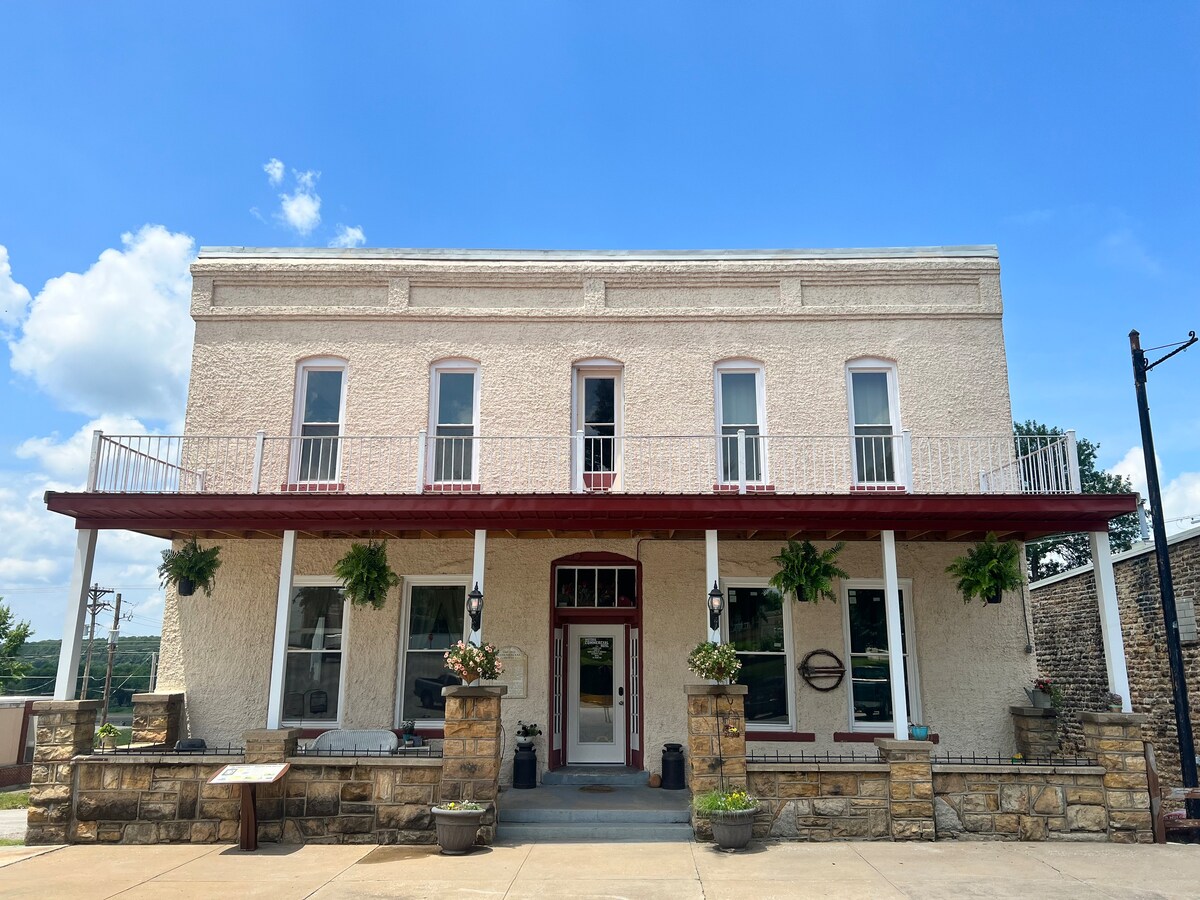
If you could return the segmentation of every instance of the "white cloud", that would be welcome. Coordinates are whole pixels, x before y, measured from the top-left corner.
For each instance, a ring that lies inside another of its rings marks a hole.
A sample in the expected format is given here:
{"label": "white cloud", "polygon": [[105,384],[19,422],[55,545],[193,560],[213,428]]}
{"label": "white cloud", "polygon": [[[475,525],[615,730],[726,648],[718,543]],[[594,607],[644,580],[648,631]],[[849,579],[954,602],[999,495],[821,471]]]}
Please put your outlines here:
{"label": "white cloud", "polygon": [[276,158],[272,158],[262,166],[263,170],[267,175],[269,183],[273,186],[277,186],[282,183],[285,171],[285,167],[282,161]]}
{"label": "white cloud", "polygon": [[5,334],[11,329],[16,327],[24,317],[31,300],[30,292],[22,285],[13,280],[11,266],[9,261],[7,248],[0,244],[0,334]]}
{"label": "white cloud", "polygon": [[1122,227],[1110,232],[1101,239],[1099,248],[1102,258],[1111,265],[1143,274],[1156,276],[1161,274],[1162,267],[1159,261],[1152,256],[1130,227]]}
{"label": "white cloud", "polygon": [[130,435],[147,433],[145,426],[136,418],[121,416],[103,416],[86,424],[66,440],[60,440],[57,434],[46,437],[30,438],[19,444],[15,451],[17,457],[37,460],[42,470],[55,477],[66,479],[78,479],[88,468],[94,430],[101,430],[107,434]]}
{"label": "white cloud", "polygon": [[[1180,473],[1161,486],[1163,512],[1168,533],[1183,530],[1197,524],[1190,521],[1190,517],[1200,517],[1200,472],[1185,471]],[[1143,498],[1148,498],[1147,478],[1145,470],[1144,453],[1142,447],[1133,447],[1109,470],[1130,479],[1133,489],[1141,494]],[[1161,464],[1160,460],[1160,481],[1161,477]]]}
{"label": "white cloud", "polygon": [[123,249],[106,249],[85,273],[68,273],[49,280],[33,300],[20,337],[9,343],[14,370],[33,379],[40,388],[68,409],[88,415],[133,416],[170,420],[179,419],[186,393],[193,328],[189,313],[191,280],[188,268],[193,258],[193,239],[186,234],[170,232],[160,225],[146,225],[135,234],[122,234]]}
{"label": "white cloud", "polygon": [[361,226],[347,226],[339,223],[335,237],[329,243],[328,247],[339,248],[352,248],[362,246],[366,241],[365,234]]}
{"label": "white cloud", "polygon": [[320,176],[320,172],[308,171],[301,172],[293,170],[296,181],[294,192],[280,194],[281,206],[278,215],[282,222],[302,235],[307,235],[313,231],[321,221],[320,213],[321,199],[315,190],[316,181]]}

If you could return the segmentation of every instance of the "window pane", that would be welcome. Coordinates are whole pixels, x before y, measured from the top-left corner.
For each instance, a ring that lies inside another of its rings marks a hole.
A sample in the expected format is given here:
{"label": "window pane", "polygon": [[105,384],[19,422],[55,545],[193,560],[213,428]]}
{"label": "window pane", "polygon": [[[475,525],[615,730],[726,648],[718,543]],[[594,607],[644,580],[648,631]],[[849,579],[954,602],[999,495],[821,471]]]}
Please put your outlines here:
{"label": "window pane", "polygon": [[613,743],[615,734],[614,729],[615,718],[613,714],[614,698],[614,640],[610,637],[585,637],[579,637],[579,670],[576,674],[579,694],[577,734],[579,743]]}
{"label": "window pane", "polygon": [[344,602],[341,588],[332,586],[316,587],[298,587],[293,589],[289,617],[288,647],[306,650],[341,650]]}
{"label": "window pane", "polygon": [[474,373],[464,373],[444,372],[439,375],[438,424],[472,425],[474,421]]}
{"label": "window pane", "polygon": [[463,585],[434,586],[428,585],[413,585],[410,594],[410,621],[408,646],[410,650],[444,650],[463,638],[466,589]]}
{"label": "window pane", "polygon": [[752,373],[721,373],[721,424],[757,425],[756,375]]}
{"label": "window pane", "polygon": [[625,607],[633,607],[637,605],[636,590],[636,570],[631,568],[618,569],[618,606]]}
{"label": "window pane", "polygon": [[851,653],[877,652],[887,653],[887,636],[884,591],[880,589],[850,589],[848,593],[848,604],[850,624]]}
{"label": "window pane", "polygon": [[592,378],[584,378],[584,424],[615,424],[615,378]]}
{"label": "window pane", "polygon": [[468,482],[472,480],[474,469],[473,464],[474,448],[473,429],[469,427],[451,426],[438,426],[434,444],[434,480],[438,482],[449,481]]}
{"label": "window pane", "polygon": [[[895,470],[893,452],[893,440],[890,429],[877,426],[856,426],[855,447],[857,477],[859,482],[872,482],[895,483]],[[881,436],[881,431],[889,436]]]}
{"label": "window pane", "polygon": [[338,464],[339,442],[337,425],[303,425],[301,431],[299,469],[298,478],[302,481],[331,481],[336,477]]}
{"label": "window pane", "polygon": [[785,652],[783,597],[777,592],[768,588],[730,587],[728,591],[728,605],[729,639],[738,651]]}
{"label": "window pane", "polygon": [[[850,622],[852,687],[856,722],[875,722],[882,724],[893,721],[893,713],[886,616],[885,593],[882,589],[853,589],[848,592],[848,609]],[[908,653],[904,608],[905,598],[900,592],[901,641],[904,654]],[[912,709],[913,685],[906,678],[906,695],[911,716]],[[907,655],[897,665],[906,665]]]}
{"label": "window pane", "polygon": [[736,682],[748,686],[744,705],[746,720],[760,724],[779,723],[788,724],[786,679],[787,675],[786,656],[781,654],[753,655],[738,654],[738,658],[743,663]]}
{"label": "window pane", "polygon": [[441,694],[442,687],[461,684],[461,680],[453,675],[444,668],[443,652],[429,652],[409,651],[406,655],[405,670],[402,685],[401,718],[415,721],[444,718],[445,702]]}
{"label": "window pane", "polygon": [[616,603],[616,569],[598,569],[597,574],[597,607],[614,607]]}
{"label": "window pane", "polygon": [[583,607],[596,607],[596,570],[591,568],[577,569],[576,596],[576,606]]}
{"label": "window pane", "polygon": [[854,372],[851,376],[855,425],[890,425],[887,373],[881,372]]}
{"label": "window pane", "polygon": [[722,438],[722,480],[726,482],[737,482],[739,478],[738,464],[739,454],[739,445],[736,432],[740,429],[746,431],[746,477],[748,481],[761,481],[761,439],[758,435],[759,430],[756,425],[748,426],[722,426],[722,433],[727,436]]}
{"label": "window pane", "polygon": [[571,607],[575,605],[575,584],[576,570],[571,568],[558,568],[557,576],[556,605],[562,607]]}
{"label": "window pane", "polygon": [[283,714],[287,720],[337,721],[338,713],[338,700],[341,658],[342,653],[312,653],[291,651],[287,655],[285,668]]}
{"label": "window pane", "polygon": [[306,386],[303,419],[304,423],[335,423],[340,421],[341,392],[343,372],[339,370],[306,370]]}
{"label": "window pane", "polygon": [[880,724],[893,721],[889,665],[886,658],[869,658],[864,656],[852,657],[851,662],[855,722],[878,721]]}

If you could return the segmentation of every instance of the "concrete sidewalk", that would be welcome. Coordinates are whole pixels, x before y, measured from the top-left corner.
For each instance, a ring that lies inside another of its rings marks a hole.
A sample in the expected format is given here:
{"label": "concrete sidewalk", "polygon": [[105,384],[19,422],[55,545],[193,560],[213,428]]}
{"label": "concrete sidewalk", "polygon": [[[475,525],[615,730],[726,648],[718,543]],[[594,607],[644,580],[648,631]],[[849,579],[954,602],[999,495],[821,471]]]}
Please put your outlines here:
{"label": "concrete sidewalk", "polygon": [[1023,898],[1194,898],[1200,895],[1200,847],[1057,843],[906,843],[754,844],[746,854],[724,854],[707,844],[681,843],[499,844],[464,857],[441,857],[432,847],[318,846],[265,845],[258,853],[243,853],[227,845],[75,846],[49,851],[29,847],[40,855],[6,864],[0,855],[0,896],[7,898],[157,898],[268,897],[283,900],[350,898],[660,898],[672,900],[743,900],[747,898]]}

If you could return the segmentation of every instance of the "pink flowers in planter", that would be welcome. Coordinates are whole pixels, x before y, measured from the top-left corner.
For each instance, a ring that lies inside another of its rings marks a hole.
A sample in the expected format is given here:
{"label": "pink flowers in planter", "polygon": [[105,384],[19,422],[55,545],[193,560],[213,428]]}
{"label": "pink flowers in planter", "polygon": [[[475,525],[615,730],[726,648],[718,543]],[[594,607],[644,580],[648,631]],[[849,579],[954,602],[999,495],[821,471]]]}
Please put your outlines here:
{"label": "pink flowers in planter", "polygon": [[503,665],[498,658],[496,646],[490,643],[481,646],[460,641],[444,653],[445,668],[468,684],[480,679],[493,680],[499,677],[503,670]]}

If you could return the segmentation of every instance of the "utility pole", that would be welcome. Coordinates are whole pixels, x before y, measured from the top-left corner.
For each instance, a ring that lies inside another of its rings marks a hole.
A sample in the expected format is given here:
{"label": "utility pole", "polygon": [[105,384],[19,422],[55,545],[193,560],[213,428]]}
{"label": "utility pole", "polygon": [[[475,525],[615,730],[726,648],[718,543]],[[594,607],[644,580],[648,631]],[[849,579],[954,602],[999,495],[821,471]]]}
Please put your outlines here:
{"label": "utility pole", "polygon": [[119,634],[121,599],[121,593],[116,593],[115,598],[114,618],[113,627],[110,631],[108,645],[108,656],[102,707],[102,725],[108,723],[108,713],[110,697],[111,683],[114,665],[114,660]]}
{"label": "utility pole", "polygon": [[86,700],[90,681],[90,670],[97,614],[103,610],[109,608],[109,604],[101,599],[105,595],[114,593],[114,589],[103,589],[96,583],[88,590],[89,600],[86,608],[90,616],[90,627],[79,697],[80,700]]}
{"label": "utility pole", "polygon": [[[1187,684],[1179,635],[1176,604],[1165,527],[1156,457],[1154,449],[1146,387],[1146,375],[1151,369],[1194,344],[1198,341],[1194,331],[1189,332],[1189,339],[1176,345],[1174,350],[1148,365],[1137,330],[1129,334],[1150,504],[1151,519],[1161,596],[1183,783],[1186,788],[1197,788],[1197,764],[1189,705]],[[1188,819],[1200,818],[1200,800],[1190,800],[1186,803]]]}

